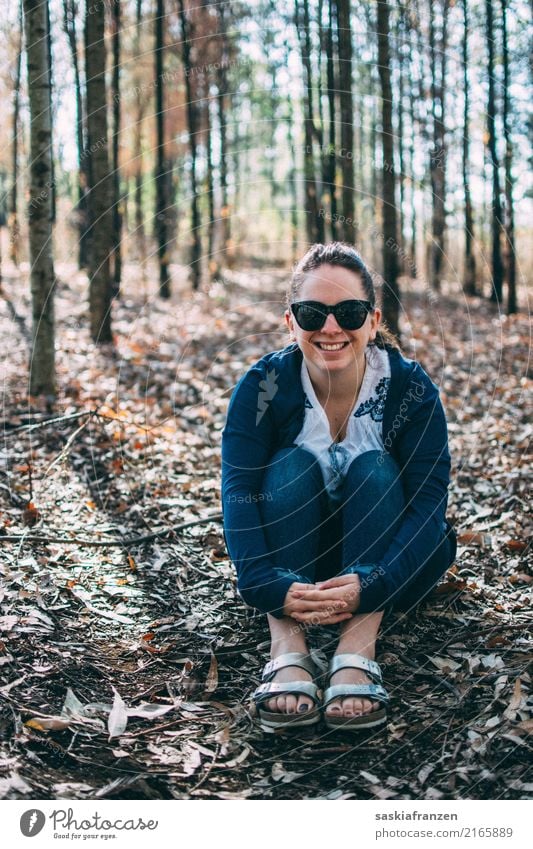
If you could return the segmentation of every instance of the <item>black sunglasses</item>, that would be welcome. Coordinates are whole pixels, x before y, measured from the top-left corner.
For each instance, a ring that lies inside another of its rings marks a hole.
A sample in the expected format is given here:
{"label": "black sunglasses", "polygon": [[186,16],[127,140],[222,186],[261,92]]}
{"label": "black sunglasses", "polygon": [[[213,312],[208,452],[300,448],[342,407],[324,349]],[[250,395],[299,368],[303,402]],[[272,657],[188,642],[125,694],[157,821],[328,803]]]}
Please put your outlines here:
{"label": "black sunglasses", "polygon": [[292,303],[290,308],[300,328],[306,331],[313,331],[321,329],[326,321],[328,314],[332,313],[341,328],[347,330],[357,330],[364,324],[367,314],[374,309],[370,302],[363,300],[346,300],[333,305],[328,305],[315,301],[303,301]]}

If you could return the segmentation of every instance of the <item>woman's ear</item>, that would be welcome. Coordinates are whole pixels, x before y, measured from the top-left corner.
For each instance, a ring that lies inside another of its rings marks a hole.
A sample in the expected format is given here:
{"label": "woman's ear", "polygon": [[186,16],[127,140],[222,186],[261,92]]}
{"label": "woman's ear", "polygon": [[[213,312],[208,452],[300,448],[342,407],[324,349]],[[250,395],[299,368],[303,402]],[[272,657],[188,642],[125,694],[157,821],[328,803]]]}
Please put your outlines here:
{"label": "woman's ear", "polygon": [[284,316],[285,322],[288,328],[290,341],[295,341],[296,337],[294,333],[293,318],[292,314],[290,310],[286,310]]}
{"label": "woman's ear", "polygon": [[369,341],[374,341],[376,338],[376,336],[381,319],[382,314],[380,308],[376,307],[371,314],[371,331]]}

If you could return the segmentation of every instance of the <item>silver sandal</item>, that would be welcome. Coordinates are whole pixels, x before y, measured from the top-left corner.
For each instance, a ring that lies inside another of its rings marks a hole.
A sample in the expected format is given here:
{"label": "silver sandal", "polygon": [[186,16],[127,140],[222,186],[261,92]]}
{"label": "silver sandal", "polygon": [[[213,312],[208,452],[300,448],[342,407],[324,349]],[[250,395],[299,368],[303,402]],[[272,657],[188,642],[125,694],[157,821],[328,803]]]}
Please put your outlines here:
{"label": "silver sandal", "polygon": [[[322,692],[313,681],[274,682],[273,679],[279,670],[288,667],[299,667],[315,677],[320,670],[310,655],[298,652],[284,654],[268,662],[263,669],[262,682],[252,694],[252,698],[256,706],[262,729],[269,730],[280,728],[288,729],[315,724],[320,721],[320,708]],[[290,714],[265,710],[261,706],[267,701],[279,695],[306,695],[314,702],[314,707],[306,712]]]}
{"label": "silver sandal", "polygon": [[[341,684],[329,686],[325,691],[323,707],[325,724],[330,728],[352,731],[356,731],[376,726],[385,722],[387,717],[386,708],[389,702],[389,696],[382,684],[382,672],[378,663],[358,654],[341,654],[333,657],[328,670],[328,682],[333,674],[344,668],[350,668],[363,670],[371,680],[372,684]],[[346,697],[364,697],[381,703],[383,707],[366,714],[359,716],[346,717],[342,715],[334,716],[326,714],[326,708],[332,701]]]}

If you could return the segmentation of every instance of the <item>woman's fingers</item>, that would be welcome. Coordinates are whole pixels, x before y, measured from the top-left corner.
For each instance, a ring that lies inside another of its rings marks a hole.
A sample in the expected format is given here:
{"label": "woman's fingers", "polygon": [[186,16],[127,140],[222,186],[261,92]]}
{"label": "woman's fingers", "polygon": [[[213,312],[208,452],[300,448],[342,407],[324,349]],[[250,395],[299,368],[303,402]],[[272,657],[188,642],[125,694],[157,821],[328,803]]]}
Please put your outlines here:
{"label": "woman's fingers", "polygon": [[301,611],[313,609],[320,610],[335,610],[347,607],[347,602],[343,599],[335,598],[320,598],[315,600],[313,599],[298,599],[293,601],[291,605],[293,609]]}
{"label": "woman's fingers", "polygon": [[310,611],[296,611],[290,615],[298,622],[313,624],[335,624],[346,619],[351,618],[352,613],[346,612],[340,612],[336,613],[328,610],[314,610]]}
{"label": "woman's fingers", "polygon": [[338,588],[325,589],[321,590],[314,590],[298,591],[293,594],[295,599],[298,599],[305,602],[320,602],[324,600],[328,601],[330,603],[336,600],[340,602],[344,601],[344,597],[347,592],[349,592],[349,588],[344,587],[342,591]]}

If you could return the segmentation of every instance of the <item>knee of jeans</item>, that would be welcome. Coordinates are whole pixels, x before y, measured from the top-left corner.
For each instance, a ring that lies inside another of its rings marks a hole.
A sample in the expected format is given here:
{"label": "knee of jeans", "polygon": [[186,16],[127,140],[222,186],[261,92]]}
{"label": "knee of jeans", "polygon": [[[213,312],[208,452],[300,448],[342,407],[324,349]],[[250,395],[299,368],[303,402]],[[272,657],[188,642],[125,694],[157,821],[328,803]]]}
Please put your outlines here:
{"label": "knee of jeans", "polygon": [[387,491],[396,484],[401,485],[401,472],[397,463],[389,454],[376,450],[363,453],[356,457],[349,466],[346,477],[346,481],[352,490],[358,489],[360,487],[366,490],[369,487],[374,488],[378,491]]}
{"label": "knee of jeans", "polygon": [[271,497],[279,493],[285,498],[292,494],[302,493],[309,497],[313,491],[320,492],[324,489],[324,483],[319,464],[315,456],[308,451],[295,446],[290,446],[275,453],[270,460],[265,472],[263,480],[263,491],[270,493]]}

